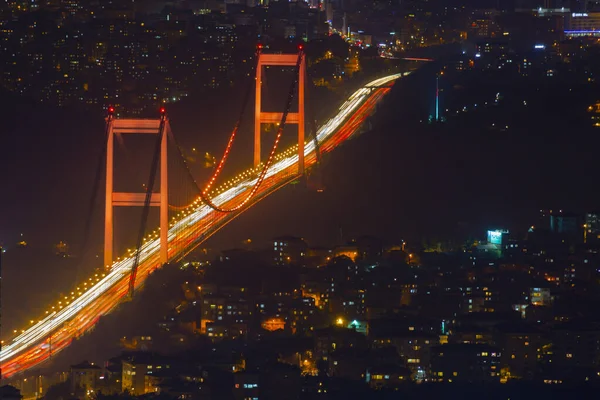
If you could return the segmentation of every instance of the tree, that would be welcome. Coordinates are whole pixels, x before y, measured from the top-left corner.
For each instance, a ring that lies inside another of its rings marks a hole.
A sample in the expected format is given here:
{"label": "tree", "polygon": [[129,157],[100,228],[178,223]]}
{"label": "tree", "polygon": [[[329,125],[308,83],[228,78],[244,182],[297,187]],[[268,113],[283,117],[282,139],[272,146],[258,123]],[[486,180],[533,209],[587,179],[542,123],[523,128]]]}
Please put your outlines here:
{"label": "tree", "polygon": [[47,391],[43,398],[45,400],[69,400],[83,397],[84,393],[83,389],[80,387],[72,388],[72,381],[69,379],[63,382],[50,386]]}
{"label": "tree", "polygon": [[338,57],[342,59],[346,59],[349,54],[349,44],[343,39],[338,35],[333,35],[329,37],[327,45],[328,49],[331,51],[334,57]]}

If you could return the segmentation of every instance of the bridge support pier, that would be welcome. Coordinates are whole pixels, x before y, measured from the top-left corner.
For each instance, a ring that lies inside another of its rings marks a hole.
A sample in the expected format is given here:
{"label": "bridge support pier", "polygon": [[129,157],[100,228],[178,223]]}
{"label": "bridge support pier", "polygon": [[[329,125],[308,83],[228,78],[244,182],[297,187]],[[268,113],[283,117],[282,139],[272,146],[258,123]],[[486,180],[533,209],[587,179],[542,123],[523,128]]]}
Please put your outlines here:
{"label": "bridge support pier", "polygon": [[[258,167],[261,161],[261,124],[266,123],[280,123],[283,113],[262,111],[262,80],[263,66],[296,66],[299,54],[265,54],[259,53],[256,71],[255,109],[254,162],[254,168]],[[300,55],[301,59],[298,74],[298,112],[289,112],[286,120],[286,124],[298,124],[298,172],[301,176],[304,172],[305,117],[305,87],[306,67],[304,54],[300,48]]]}
{"label": "bridge support pier", "polygon": [[158,206],[160,210],[160,264],[168,263],[168,189],[167,134],[170,128],[168,119],[164,116],[164,124],[161,124],[162,119],[114,119],[111,114],[107,119],[108,131],[106,161],[105,219],[104,242],[104,265],[108,270],[113,264],[114,206],[144,206],[146,193],[114,192],[114,134],[160,134],[161,126],[163,131],[160,147],[160,192],[151,194],[150,206]]}

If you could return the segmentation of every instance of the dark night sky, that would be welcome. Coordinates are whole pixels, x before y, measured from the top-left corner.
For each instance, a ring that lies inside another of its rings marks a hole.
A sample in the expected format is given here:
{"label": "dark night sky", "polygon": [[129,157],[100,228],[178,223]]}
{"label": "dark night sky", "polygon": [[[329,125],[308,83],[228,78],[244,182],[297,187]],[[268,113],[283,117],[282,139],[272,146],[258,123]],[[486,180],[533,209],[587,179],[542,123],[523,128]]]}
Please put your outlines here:
{"label": "dark night sky", "polygon": [[[431,103],[430,75],[398,83],[374,120],[374,130],[355,139],[324,158],[322,168],[326,191],[319,194],[298,186],[285,188],[251,209],[210,240],[209,247],[236,247],[244,238],[252,238],[256,244],[264,247],[273,236],[287,233],[305,237],[312,245],[336,244],[341,226],[346,240],[361,234],[375,234],[394,241],[403,238],[419,240],[425,235],[441,235],[456,232],[459,223],[474,233],[492,227],[526,228],[538,208],[557,207],[579,211],[598,207],[600,199],[596,155],[600,140],[598,132],[587,128],[590,119],[566,108],[590,100],[578,92],[557,91],[555,98],[540,95],[528,110],[512,115],[514,129],[503,132],[482,129],[480,124],[465,117],[438,131],[419,123],[415,115],[424,114]],[[75,251],[79,249],[103,131],[102,115],[33,105],[5,94],[2,115],[0,170],[0,241],[11,248],[22,231],[33,248],[43,253],[60,240],[66,240]],[[4,280],[4,302],[9,326],[21,320],[62,290],[67,290],[74,279],[77,261],[21,263],[7,257]],[[237,113],[238,97],[226,102],[211,99],[174,106],[171,113],[175,133],[184,147],[196,146],[220,154]],[[153,143],[129,142],[122,151],[122,162],[144,165],[139,172],[124,177],[120,183],[130,189],[144,181],[150,158],[137,155]],[[139,213],[128,213],[118,227],[117,237],[129,247],[135,242]],[[102,198],[99,198],[90,249],[94,252],[101,250]],[[234,152],[245,164],[250,162],[249,130]],[[171,179],[171,183],[180,185],[186,180],[181,176]],[[88,271],[100,264],[80,266],[80,271]]]}

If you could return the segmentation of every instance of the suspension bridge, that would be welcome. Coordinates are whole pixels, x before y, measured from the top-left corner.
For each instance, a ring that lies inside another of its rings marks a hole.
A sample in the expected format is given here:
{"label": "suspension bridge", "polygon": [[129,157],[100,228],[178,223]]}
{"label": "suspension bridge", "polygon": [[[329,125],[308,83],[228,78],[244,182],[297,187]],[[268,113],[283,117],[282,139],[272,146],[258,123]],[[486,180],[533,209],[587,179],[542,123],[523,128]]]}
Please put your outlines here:
{"label": "suspension bridge", "polygon": [[[9,377],[40,365],[53,355],[68,347],[71,342],[93,327],[103,315],[109,313],[138,289],[151,272],[169,262],[177,262],[247,209],[277,190],[297,179],[310,167],[318,163],[320,155],[331,151],[358,131],[361,125],[374,110],[376,105],[390,90],[395,81],[408,73],[394,74],[373,80],[353,93],[339,108],[334,116],[313,132],[312,140],[305,140],[304,111],[305,57],[301,46],[297,54],[264,54],[259,46],[256,57],[254,165],[221,185],[215,186],[227,160],[239,129],[241,116],[233,129],[222,157],[205,187],[199,187],[191,171],[186,167],[187,178],[198,188],[198,194],[190,205],[182,209],[172,220],[168,221],[168,169],[166,160],[169,137],[179,151],[166,111],[162,108],[158,119],[117,119],[113,107],[109,108],[106,120],[106,145],[105,152],[106,184],[104,272],[95,274],[80,282],[76,289],[53,305],[33,324],[3,345],[0,354],[1,377]],[[113,191],[113,142],[116,134],[137,133],[155,134],[157,138],[151,171],[145,193],[122,193]],[[293,66],[295,73],[282,113],[266,113],[261,110],[262,70],[266,65]],[[136,249],[113,261],[113,209],[120,206],[143,206],[143,215]],[[276,136],[265,160],[261,159],[261,127],[262,123],[279,123]],[[298,144],[280,151],[279,144],[286,124],[296,124],[298,128]],[[148,235],[146,229],[148,209],[153,206],[160,207],[160,228]],[[160,193],[153,189],[155,178],[160,178]],[[297,97],[298,111],[291,111],[292,100]]]}

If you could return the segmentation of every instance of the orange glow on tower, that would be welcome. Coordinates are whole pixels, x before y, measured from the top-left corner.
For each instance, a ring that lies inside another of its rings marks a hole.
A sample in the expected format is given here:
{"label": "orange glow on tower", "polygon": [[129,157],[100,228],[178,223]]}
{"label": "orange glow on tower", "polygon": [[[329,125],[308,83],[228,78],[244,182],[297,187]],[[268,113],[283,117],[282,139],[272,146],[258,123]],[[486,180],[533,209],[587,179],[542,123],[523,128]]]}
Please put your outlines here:
{"label": "orange glow on tower", "polygon": [[263,112],[261,103],[262,93],[262,72],[263,66],[296,66],[298,62],[298,57],[301,57],[298,75],[298,112],[289,112],[286,120],[287,124],[298,124],[298,174],[304,174],[304,148],[305,126],[305,80],[306,70],[305,57],[299,45],[300,54],[258,54],[258,61],[256,71],[255,117],[254,165],[256,169],[261,162],[261,123],[280,123],[283,113],[271,112]]}

